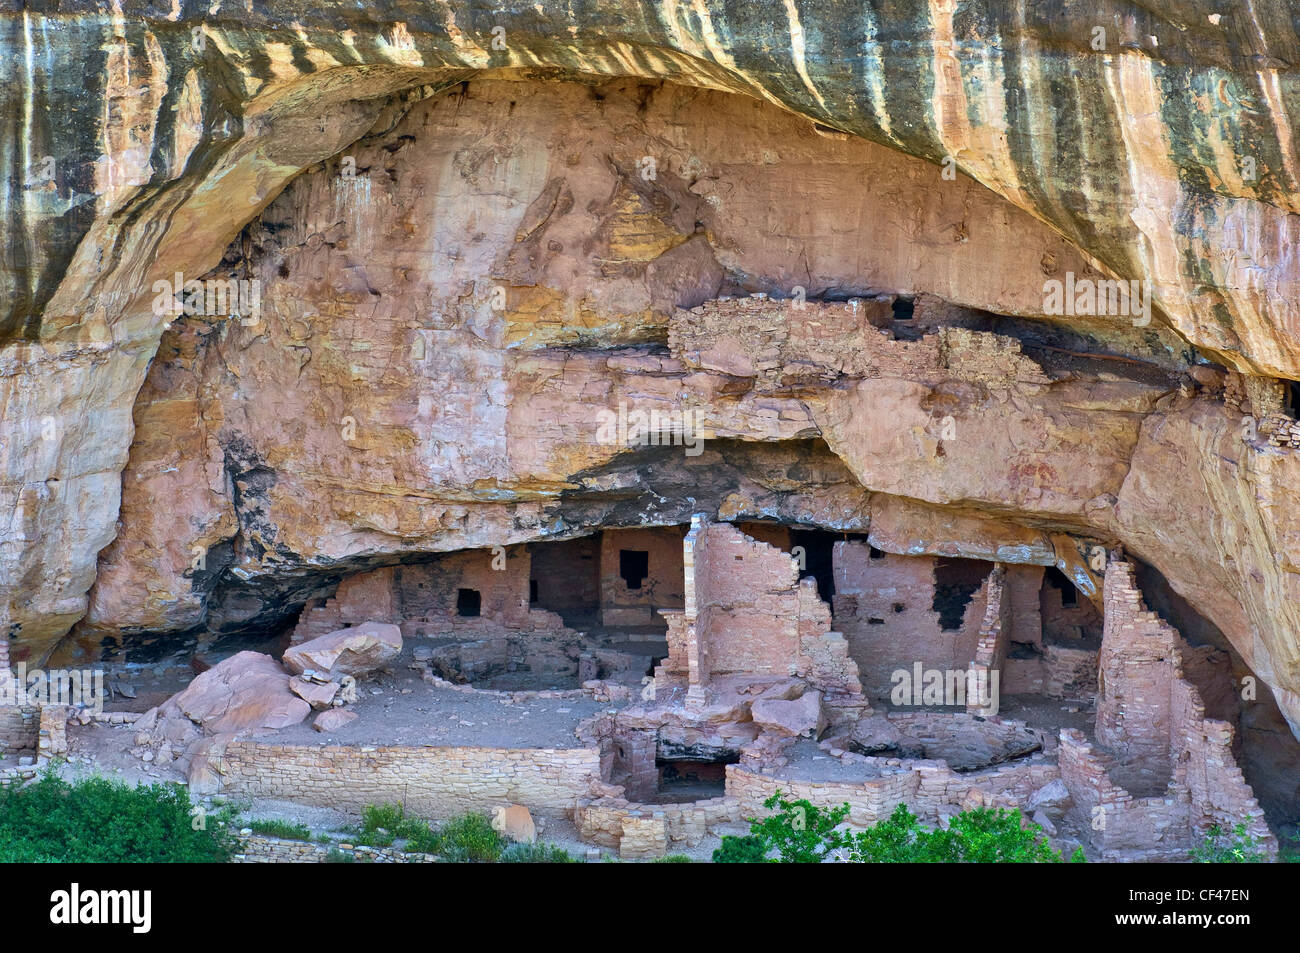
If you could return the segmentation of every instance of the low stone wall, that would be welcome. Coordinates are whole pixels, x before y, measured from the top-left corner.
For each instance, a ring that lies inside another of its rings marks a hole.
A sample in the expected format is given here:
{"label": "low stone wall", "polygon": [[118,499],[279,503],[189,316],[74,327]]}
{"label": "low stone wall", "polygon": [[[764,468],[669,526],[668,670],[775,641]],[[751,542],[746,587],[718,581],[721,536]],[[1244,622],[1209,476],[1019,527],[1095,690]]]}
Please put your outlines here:
{"label": "low stone wall", "polygon": [[231,863],[323,863],[329,860],[331,852],[363,862],[396,863],[429,863],[438,862],[438,858],[429,854],[399,851],[395,849],[343,844],[324,844],[248,833],[240,835],[241,849],[231,859]]}
{"label": "low stone wall", "polygon": [[594,800],[580,802],[573,817],[582,840],[618,849],[622,859],[644,859],[661,857],[680,845],[693,847],[699,844],[713,826],[740,820],[740,801],[732,796],[675,804],[644,804],[613,797],[605,797]]}
{"label": "low stone wall", "polygon": [[237,740],[209,745],[197,772],[191,767],[192,786],[200,793],[225,793],[256,798],[274,798],[356,812],[371,804],[400,803],[423,818],[442,819],[467,811],[486,811],[516,802],[540,813],[567,813],[601,780],[598,748],[552,749],[512,749],[464,747],[372,746],[285,746]]}
{"label": "low stone wall", "polygon": [[886,819],[901,802],[921,819],[934,823],[943,815],[955,814],[967,807],[981,805],[1018,806],[1038,789],[1061,776],[1055,762],[1040,756],[978,772],[957,773],[940,761],[885,760],[879,776],[852,781],[807,781],[754,773],[734,764],[727,767],[726,793],[739,801],[742,820],[767,814],[763,802],[778,790],[791,800],[805,799],[818,807],[835,807],[848,802],[850,823],[864,827]]}
{"label": "low stone wall", "polygon": [[0,706],[0,754],[5,753],[35,751],[38,745],[39,729],[39,709],[31,707]]}
{"label": "low stone wall", "polygon": [[1173,782],[1162,796],[1136,798],[1112,779],[1113,760],[1087,741],[1080,731],[1065,728],[1061,733],[1059,757],[1062,777],[1072,796],[1075,819],[1083,829],[1090,831],[1092,843],[1104,861],[1133,860],[1186,860],[1191,845],[1189,826],[1189,798],[1187,790]]}
{"label": "low stone wall", "polygon": [[846,802],[850,805],[849,822],[859,826],[867,826],[886,818],[899,803],[912,803],[920,786],[920,775],[914,771],[902,769],[878,777],[855,781],[804,781],[754,773],[735,764],[726,767],[726,793],[739,801],[741,818],[760,817],[770,813],[762,804],[765,800],[778,791],[791,800],[805,799],[817,807],[836,807]]}

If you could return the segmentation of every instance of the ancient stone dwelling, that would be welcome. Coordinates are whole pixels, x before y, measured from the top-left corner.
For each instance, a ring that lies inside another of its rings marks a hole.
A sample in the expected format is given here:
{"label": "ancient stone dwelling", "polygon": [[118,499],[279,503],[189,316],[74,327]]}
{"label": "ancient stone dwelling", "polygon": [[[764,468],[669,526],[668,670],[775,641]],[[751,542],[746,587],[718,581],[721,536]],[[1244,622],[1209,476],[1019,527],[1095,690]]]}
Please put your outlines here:
{"label": "ancient stone dwelling", "polygon": [[[902,802],[933,824],[968,806],[1020,807],[1052,834],[1108,860],[1181,860],[1210,826],[1243,823],[1269,852],[1278,844],[1234,756],[1237,714],[1224,652],[1192,645],[1144,604],[1131,562],[1108,553],[1100,609],[1053,567],[886,553],[860,538],[796,530],[773,522],[720,522],[699,514],[687,526],[607,531],[570,540],[465,552],[348,575],[331,596],[308,602],[288,636],[291,653],[388,624],[399,646],[414,643],[407,662],[435,690],[526,704],[546,699],[590,699],[618,706],[571,720],[573,741],[554,747],[331,745],[294,744],[234,730],[176,735],[164,710],[128,718],[145,755],[179,760],[193,791],[290,800],[354,810],[395,797],[432,816],[509,804],[572,817],[582,839],[639,859],[698,844],[713,830],[761,811],[763,799],[779,789],[829,807],[848,802],[853,824],[872,824]],[[52,702],[2,709],[5,747],[47,759],[68,752],[67,726],[95,719]],[[329,714],[365,712],[354,691],[345,710],[322,705],[292,679],[292,692]]]}
{"label": "ancient stone dwelling", "polygon": [[0,507],[0,784],[99,765],[216,794],[358,811],[393,800],[429,816],[517,809],[595,849],[635,858],[709,849],[779,790],[850,808],[859,827],[905,803],[933,825],[972,805],[1018,806],[1062,848],[1103,860],[1185,860],[1213,826],[1243,826],[1270,856],[1300,825],[1300,281],[1296,18],[1283,0],[1242,5],[1059,3],[560,3],[158,4],[116,2],[0,10],[0,108],[15,144],[0,155]]}

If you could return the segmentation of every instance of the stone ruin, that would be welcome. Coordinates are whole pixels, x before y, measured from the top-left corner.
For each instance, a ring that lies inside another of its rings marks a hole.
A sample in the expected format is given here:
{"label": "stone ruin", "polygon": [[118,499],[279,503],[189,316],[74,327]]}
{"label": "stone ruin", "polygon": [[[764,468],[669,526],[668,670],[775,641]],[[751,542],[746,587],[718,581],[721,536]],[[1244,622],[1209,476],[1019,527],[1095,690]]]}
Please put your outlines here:
{"label": "stone ruin", "polygon": [[[887,554],[861,539],[825,539],[811,549],[829,556],[808,573],[809,549],[794,553],[796,532],[775,523],[723,523],[700,514],[687,527],[450,555],[426,564],[382,568],[345,578],[334,595],[305,607],[290,635],[284,663],[243,652],[134,724],[139,753],[164,765],[176,758],[195,790],[272,797],[356,809],[398,785],[434,816],[466,803],[570,815],[582,837],[636,859],[687,847],[753,813],[777,789],[830,807],[848,801],[852,824],[873,823],[902,802],[932,824],[971,806],[1020,807],[1063,845],[1080,845],[1101,860],[1181,860],[1211,826],[1242,822],[1270,853],[1278,844],[1234,758],[1235,735],[1219,650],[1193,647],[1142,602],[1133,567],[1117,552],[1108,555],[1101,608],[1047,576],[1045,567]],[[409,665],[432,690],[520,703],[583,698],[616,706],[571,723],[576,742],[553,749],[355,747],[301,748],[276,742],[277,731],[303,720],[309,708],[350,717],[323,729],[332,737],[365,709],[366,675],[391,664]],[[563,612],[539,608],[554,563],[548,545],[592,564],[562,589]],[[364,691],[337,699],[339,672],[355,674]],[[634,601],[652,608],[662,625],[628,611]],[[221,669],[227,689],[198,686]],[[387,628],[392,641],[378,644],[366,633]],[[36,748],[30,728],[18,743]],[[324,683],[330,698],[311,696]]]}
{"label": "stone ruin", "polygon": [[[587,840],[638,858],[693,844],[753,813],[777,788],[827,804],[848,801],[860,825],[905,802],[933,824],[970,805],[1020,806],[1056,839],[1101,859],[1178,859],[1213,825],[1243,824],[1269,850],[1300,818],[1300,602],[1297,598],[1300,354],[1289,328],[1288,196],[1260,196],[1230,154],[1189,148],[1209,138],[1268,140],[1278,109],[1158,109],[1110,117],[1025,76],[1129,89],[1110,69],[1159,68],[1162,56],[1080,59],[1052,47],[1075,13],[1007,25],[1003,37],[927,38],[977,66],[1014,49],[1038,68],[1004,71],[1014,97],[967,95],[971,116],[933,103],[929,123],[865,108],[823,40],[845,25],[836,4],[803,5],[800,51],[745,42],[761,25],[740,5],[711,11],[719,30],[639,19],[629,35],[614,8],[554,13],[578,39],[558,46],[527,9],[505,11],[512,42],[485,66],[474,46],[416,21],[359,26],[341,64],[330,5],[288,25],[276,14],[209,48],[229,82],[184,81],[192,18],[119,17],[110,64],[76,29],[39,34],[60,70],[19,77],[79,102],[82,81],[133,109],[55,109],[17,164],[59,154],[59,182],[19,168],[4,334],[0,567],[0,783],[21,783],[64,758],[190,783],[193,790],[339,807],[400,799],[434,818],[465,807],[570,820]],[[259,314],[159,312],[140,292],[179,273],[208,287],[256,288]],[[1048,286],[1109,284],[1142,277],[1157,289],[1145,319],[1048,307]],[[1259,64],[1178,25],[1153,29],[1206,89]],[[1003,135],[1010,101],[1085,133],[1044,158]],[[106,709],[45,692],[4,695],[39,667],[64,674],[106,669]],[[877,64],[859,43],[861,74],[886,80],[933,68],[929,41]],[[1263,149],[1258,181],[1285,192],[1287,148]],[[206,119],[232,109],[264,118],[227,136]],[[291,25],[306,56],[261,55]],[[960,171],[933,167],[935,129],[960,159]],[[1129,171],[1118,180],[1075,174],[1081,161]],[[68,182],[96,193],[68,214]],[[956,93],[984,73],[949,69]],[[623,36],[617,57],[589,44]]]}

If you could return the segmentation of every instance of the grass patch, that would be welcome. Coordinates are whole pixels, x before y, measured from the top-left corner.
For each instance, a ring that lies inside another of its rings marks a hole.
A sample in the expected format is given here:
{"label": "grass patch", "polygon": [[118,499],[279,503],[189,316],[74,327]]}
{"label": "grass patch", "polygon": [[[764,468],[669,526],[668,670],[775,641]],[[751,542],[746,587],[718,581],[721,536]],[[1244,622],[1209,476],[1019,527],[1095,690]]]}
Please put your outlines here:
{"label": "grass patch", "polygon": [[245,825],[258,835],[301,841],[310,841],[314,838],[311,830],[304,825],[291,823],[279,820],[252,820]]}
{"label": "grass patch", "polygon": [[364,809],[360,828],[345,832],[359,845],[378,847],[397,846],[406,851],[440,855],[445,860],[453,862],[497,862],[508,843],[493,829],[487,815],[476,813],[461,814],[437,828],[424,820],[408,816],[401,804],[370,805]]}
{"label": "grass patch", "polygon": [[454,862],[496,862],[507,845],[501,835],[491,827],[491,821],[485,814],[467,813],[451,819],[438,830],[436,852],[446,860]]}
{"label": "grass patch", "polygon": [[576,859],[565,850],[557,845],[545,843],[528,844],[524,843],[515,843],[506,847],[500,852],[499,863],[577,863]]}

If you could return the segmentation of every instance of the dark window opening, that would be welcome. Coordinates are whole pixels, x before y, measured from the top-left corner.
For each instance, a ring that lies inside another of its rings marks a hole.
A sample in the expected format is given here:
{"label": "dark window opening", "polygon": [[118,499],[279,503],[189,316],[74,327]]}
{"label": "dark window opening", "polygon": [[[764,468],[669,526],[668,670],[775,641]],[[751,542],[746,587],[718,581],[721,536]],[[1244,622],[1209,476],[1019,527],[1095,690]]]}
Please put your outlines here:
{"label": "dark window opening", "polygon": [[680,803],[725,796],[726,765],[739,763],[739,752],[714,755],[710,757],[690,757],[675,759],[656,758],[656,766],[659,775],[657,799],[660,803]]}
{"label": "dark window opening", "polygon": [[935,588],[932,608],[939,616],[941,630],[952,631],[960,629],[969,604],[992,568],[992,564],[986,561],[941,557],[936,560],[934,572]]}
{"label": "dark window opening", "polygon": [[1285,411],[1287,415],[1295,419],[1300,411],[1300,381],[1286,381],[1286,398],[1287,398]]}
{"label": "dark window opening", "polygon": [[481,594],[478,590],[466,588],[459,588],[457,594],[457,615],[463,617],[478,617],[481,613]]}
{"label": "dark window opening", "polygon": [[819,598],[828,603],[832,602],[835,593],[834,576],[833,548],[836,543],[844,540],[865,539],[863,535],[851,533],[796,529],[791,531],[791,547],[801,559],[799,574],[801,578],[811,575],[816,582]]}
{"label": "dark window opening", "polygon": [[621,578],[626,582],[628,589],[637,590],[641,588],[643,582],[648,576],[648,551],[628,550],[620,550],[619,559],[620,568],[619,573]]}
{"label": "dark window opening", "polygon": [[868,624],[873,625],[881,625],[885,624],[884,619],[875,617],[868,618]]}
{"label": "dark window opening", "polygon": [[871,546],[869,555],[871,559],[881,559],[885,558],[885,553],[873,546]]}
{"label": "dark window opening", "polygon": [[896,297],[892,305],[892,310],[894,319],[904,321],[912,319],[914,314],[914,302],[912,298],[908,297]]}
{"label": "dark window opening", "polygon": [[538,580],[534,579],[530,579],[529,588],[529,600],[530,604],[536,604],[539,600],[539,595]]}
{"label": "dark window opening", "polygon": [[1053,566],[1046,569],[1044,577],[1044,581],[1060,591],[1061,604],[1065,607],[1072,607],[1077,606],[1078,602],[1076,587],[1063,572]]}
{"label": "dark window opening", "polygon": [[894,603],[892,606],[892,611],[897,614],[904,612],[906,608],[905,604],[899,603]]}

